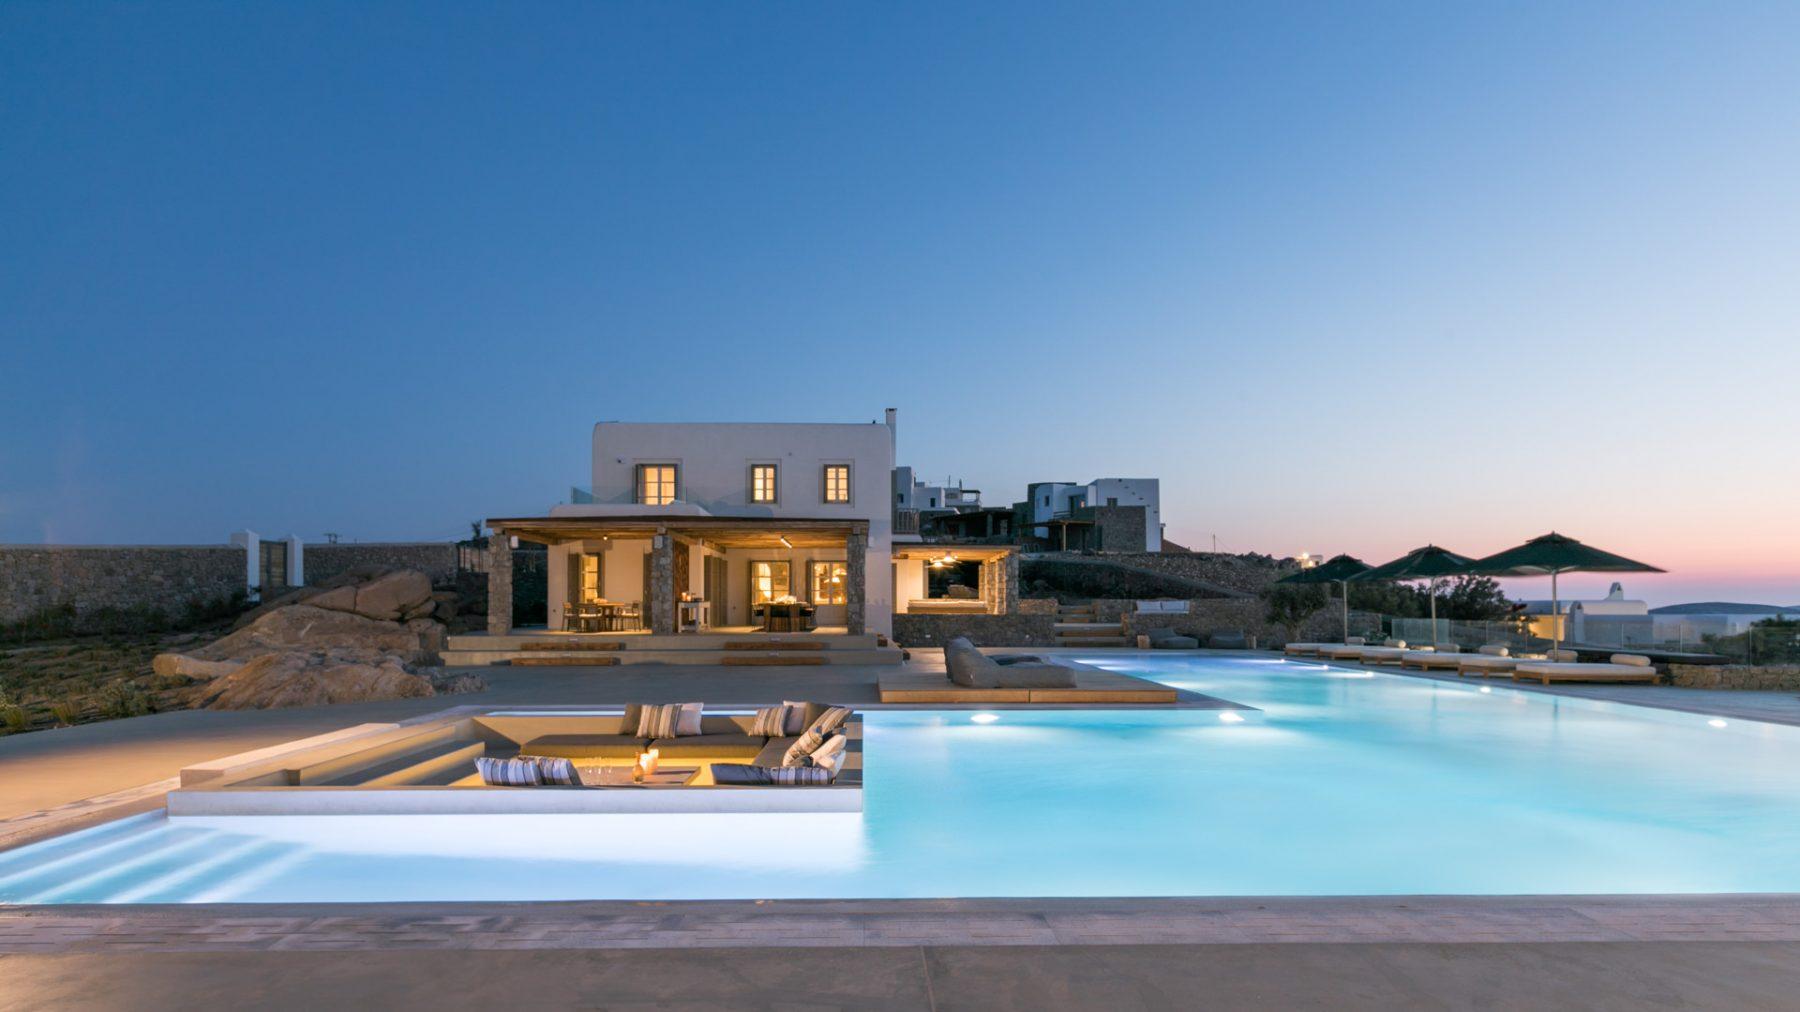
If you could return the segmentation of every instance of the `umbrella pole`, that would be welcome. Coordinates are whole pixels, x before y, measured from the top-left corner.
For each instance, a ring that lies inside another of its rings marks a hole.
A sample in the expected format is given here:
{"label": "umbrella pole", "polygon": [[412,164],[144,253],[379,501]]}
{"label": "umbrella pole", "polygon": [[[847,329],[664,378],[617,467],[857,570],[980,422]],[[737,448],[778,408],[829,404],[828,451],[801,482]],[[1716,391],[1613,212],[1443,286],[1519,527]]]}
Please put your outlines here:
{"label": "umbrella pole", "polygon": [[1562,624],[1557,590],[1558,571],[1552,570],[1553,651],[1560,650],[1560,636]]}
{"label": "umbrella pole", "polygon": [[1438,645],[1438,633],[1436,625],[1435,592],[1438,580],[1432,579],[1428,586],[1428,592],[1430,596],[1430,616],[1432,640],[1433,649]]}

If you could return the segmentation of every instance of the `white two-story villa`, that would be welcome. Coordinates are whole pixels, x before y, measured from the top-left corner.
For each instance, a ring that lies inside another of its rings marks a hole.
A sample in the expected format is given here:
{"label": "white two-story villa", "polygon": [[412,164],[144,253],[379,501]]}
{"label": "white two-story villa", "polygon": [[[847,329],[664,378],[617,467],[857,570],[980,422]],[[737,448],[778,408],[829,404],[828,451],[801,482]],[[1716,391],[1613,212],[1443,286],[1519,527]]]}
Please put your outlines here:
{"label": "white two-story villa", "polygon": [[895,454],[895,412],[889,409],[884,421],[858,424],[598,423],[592,441],[592,486],[543,516],[491,518],[489,634],[511,634],[511,547],[518,539],[548,546],[547,614],[549,631],[670,635],[693,633],[809,632],[891,636],[895,610],[921,610],[931,591],[926,572],[933,564],[979,565],[979,578],[943,607],[1004,614],[1016,598],[1016,563],[1008,549],[969,549],[952,558],[943,550],[917,543],[894,547],[892,485]]}

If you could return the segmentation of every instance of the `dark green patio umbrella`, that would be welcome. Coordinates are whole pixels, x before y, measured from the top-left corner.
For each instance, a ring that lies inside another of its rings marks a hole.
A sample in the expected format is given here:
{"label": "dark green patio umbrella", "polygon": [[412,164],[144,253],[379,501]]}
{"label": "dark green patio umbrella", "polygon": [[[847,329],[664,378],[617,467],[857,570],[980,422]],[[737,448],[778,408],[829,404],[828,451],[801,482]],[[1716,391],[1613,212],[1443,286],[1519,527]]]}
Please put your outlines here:
{"label": "dark green patio umbrella", "polygon": [[1511,577],[1550,575],[1552,583],[1553,648],[1560,649],[1561,618],[1557,584],[1558,575],[1565,572],[1643,572],[1660,573],[1666,570],[1587,546],[1574,539],[1552,532],[1521,545],[1475,561],[1464,570],[1470,574]]}
{"label": "dark green patio umbrella", "polygon": [[1344,635],[1347,642],[1349,633],[1347,581],[1370,568],[1367,564],[1346,554],[1341,554],[1324,563],[1281,578],[1277,583],[1302,585],[1339,583],[1343,585],[1343,613]]}
{"label": "dark green patio umbrella", "polygon": [[1438,583],[1444,578],[1463,574],[1474,560],[1433,545],[1427,545],[1385,564],[1366,570],[1350,579],[1359,582],[1429,580],[1430,615],[1433,645],[1437,644],[1435,604]]}

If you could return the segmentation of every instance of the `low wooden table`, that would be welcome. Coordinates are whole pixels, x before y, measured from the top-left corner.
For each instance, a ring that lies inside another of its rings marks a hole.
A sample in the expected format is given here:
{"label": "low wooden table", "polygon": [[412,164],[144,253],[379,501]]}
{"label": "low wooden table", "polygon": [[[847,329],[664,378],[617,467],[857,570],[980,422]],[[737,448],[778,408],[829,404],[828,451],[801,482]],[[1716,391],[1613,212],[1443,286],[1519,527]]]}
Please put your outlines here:
{"label": "low wooden table", "polygon": [[698,776],[701,768],[684,766],[661,766],[653,773],[646,775],[641,783],[633,779],[633,766],[591,766],[576,768],[583,787],[622,788],[688,787]]}

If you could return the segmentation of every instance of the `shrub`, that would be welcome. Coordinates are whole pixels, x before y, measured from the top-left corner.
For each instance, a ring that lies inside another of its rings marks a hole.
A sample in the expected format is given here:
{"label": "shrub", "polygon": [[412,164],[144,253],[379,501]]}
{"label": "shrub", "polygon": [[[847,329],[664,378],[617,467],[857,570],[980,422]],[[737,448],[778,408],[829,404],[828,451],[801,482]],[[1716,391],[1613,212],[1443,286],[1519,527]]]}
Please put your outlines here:
{"label": "shrub", "polygon": [[26,730],[30,727],[30,719],[23,707],[15,704],[0,704],[0,724],[4,725],[9,733],[14,733]]}
{"label": "shrub", "polygon": [[70,699],[60,699],[52,702],[49,707],[51,715],[60,726],[72,726],[80,717],[82,710],[81,706],[75,701]]}
{"label": "shrub", "polygon": [[102,713],[111,718],[125,718],[150,712],[150,702],[143,692],[130,683],[123,681],[115,681],[108,684],[100,693],[100,705]]}

